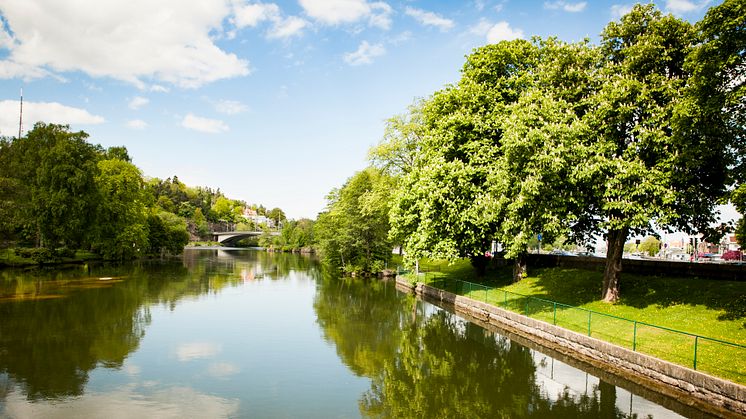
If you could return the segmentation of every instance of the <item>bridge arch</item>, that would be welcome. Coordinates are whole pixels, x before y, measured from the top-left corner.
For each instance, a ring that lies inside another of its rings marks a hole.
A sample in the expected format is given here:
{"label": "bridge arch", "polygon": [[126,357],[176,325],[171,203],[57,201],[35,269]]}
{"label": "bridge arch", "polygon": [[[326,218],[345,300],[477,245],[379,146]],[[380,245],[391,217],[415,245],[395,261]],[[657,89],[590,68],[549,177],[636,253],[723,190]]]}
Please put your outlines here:
{"label": "bridge arch", "polygon": [[[263,231],[230,231],[228,232],[213,232],[212,234],[213,240],[225,245],[230,246],[235,244],[239,241],[246,238],[253,237],[257,237],[266,233]],[[279,235],[279,232],[270,232],[269,234],[273,236]]]}

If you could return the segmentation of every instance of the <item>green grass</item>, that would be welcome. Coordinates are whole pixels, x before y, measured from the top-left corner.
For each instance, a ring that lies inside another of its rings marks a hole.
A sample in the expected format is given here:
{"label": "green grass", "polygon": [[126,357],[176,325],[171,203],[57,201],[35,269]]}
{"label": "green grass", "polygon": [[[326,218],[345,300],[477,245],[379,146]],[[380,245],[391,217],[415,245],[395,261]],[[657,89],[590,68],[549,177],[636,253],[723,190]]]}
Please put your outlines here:
{"label": "green grass", "polygon": [[737,382],[746,384],[746,348],[736,347],[710,340],[676,332],[680,331],[746,346],[746,282],[725,281],[690,278],[660,277],[623,274],[620,286],[621,300],[613,305],[600,300],[602,279],[602,272],[560,268],[529,269],[529,276],[518,283],[512,283],[510,267],[491,267],[484,277],[478,278],[468,261],[460,261],[453,264],[437,261],[422,261],[421,266],[422,273],[418,280],[501,307],[587,335],[590,317],[590,336],[691,368],[693,364],[696,339],[697,370]]}

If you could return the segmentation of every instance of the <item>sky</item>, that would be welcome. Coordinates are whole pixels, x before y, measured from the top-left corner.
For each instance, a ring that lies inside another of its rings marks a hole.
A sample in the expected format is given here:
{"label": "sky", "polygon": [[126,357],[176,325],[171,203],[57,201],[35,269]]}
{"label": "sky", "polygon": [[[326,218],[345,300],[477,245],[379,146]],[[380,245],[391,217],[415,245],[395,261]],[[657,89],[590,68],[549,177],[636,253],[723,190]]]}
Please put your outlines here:
{"label": "sky", "polygon": [[[64,123],[90,134],[90,141],[105,147],[123,145],[145,176],[165,179],[175,175],[187,185],[218,188],[230,198],[283,209],[289,218],[314,217],[325,208],[327,194],[367,164],[367,150],[381,140],[387,118],[406,112],[407,106],[458,80],[465,56],[478,46],[510,39],[555,36],[569,43],[587,38],[596,44],[604,26],[630,9],[633,2],[612,1],[452,0],[302,0],[267,2],[233,0],[0,0],[0,136],[18,136],[20,92],[23,88],[24,133],[37,121]],[[668,0],[655,2],[659,9],[695,23],[717,0]]]}

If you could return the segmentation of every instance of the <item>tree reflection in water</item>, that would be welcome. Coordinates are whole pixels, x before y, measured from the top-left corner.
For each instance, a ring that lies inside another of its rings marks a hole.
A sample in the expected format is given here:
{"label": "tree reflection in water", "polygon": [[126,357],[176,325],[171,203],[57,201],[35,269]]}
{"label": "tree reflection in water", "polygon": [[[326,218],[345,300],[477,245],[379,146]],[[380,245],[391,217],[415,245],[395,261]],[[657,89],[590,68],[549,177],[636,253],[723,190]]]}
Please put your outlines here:
{"label": "tree reflection in water", "polygon": [[329,278],[320,281],[314,306],[325,337],[336,345],[338,355],[356,374],[369,377],[372,381],[370,389],[360,398],[359,405],[362,414],[367,417],[490,418],[558,418],[623,418],[631,416],[616,408],[616,387],[603,382],[578,395],[566,388],[555,394],[548,395],[537,379],[537,370],[531,350],[435,307],[396,292],[391,285],[384,282],[345,278]]}
{"label": "tree reflection in water", "polygon": [[136,350],[150,322],[150,307],[155,304],[164,305],[173,310],[182,298],[217,292],[225,287],[238,285],[242,282],[264,278],[275,279],[284,278],[294,271],[305,272],[310,276],[319,276],[319,270],[311,260],[293,255],[273,255],[262,252],[186,251],[182,263],[156,261],[118,265],[77,266],[65,269],[59,267],[27,270],[0,270],[0,380],[1,394],[18,385],[29,400],[62,399],[83,394],[90,371],[97,367],[120,369],[128,355]]}

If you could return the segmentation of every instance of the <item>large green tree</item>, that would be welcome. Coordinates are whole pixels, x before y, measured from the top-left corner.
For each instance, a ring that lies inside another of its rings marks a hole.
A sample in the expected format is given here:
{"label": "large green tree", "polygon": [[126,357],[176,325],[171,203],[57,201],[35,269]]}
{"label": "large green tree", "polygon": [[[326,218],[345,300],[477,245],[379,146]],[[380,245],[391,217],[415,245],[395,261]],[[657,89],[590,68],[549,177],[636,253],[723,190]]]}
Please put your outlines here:
{"label": "large green tree", "polygon": [[424,103],[422,114],[422,136],[412,170],[404,175],[396,192],[391,214],[393,237],[403,237],[407,258],[411,261],[423,256],[452,259],[470,257],[477,267],[484,267],[484,252],[489,250],[499,221],[486,215],[490,206],[487,183],[494,164],[498,159],[503,135],[501,123],[509,114],[508,106],[515,102],[532,82],[531,70],[535,67],[538,49],[532,42],[518,40],[481,47],[468,56],[459,82],[436,93]]}
{"label": "large green tree", "polygon": [[707,228],[714,219],[713,207],[725,193],[727,150],[722,147],[723,141],[703,142],[707,128],[681,118],[681,114],[690,113],[693,100],[687,100],[688,95],[703,93],[690,90],[692,78],[685,65],[697,42],[696,32],[691,25],[670,15],[664,15],[652,5],[637,5],[619,21],[610,23],[602,33],[603,66],[598,73],[603,81],[594,99],[594,107],[586,120],[596,137],[592,145],[596,152],[579,170],[580,175],[588,180],[588,215],[597,220],[585,229],[586,233],[602,232],[607,240],[607,262],[604,274],[602,297],[607,301],[618,300],[623,247],[629,234],[644,235],[652,232],[658,227],[696,231]]}
{"label": "large green tree", "polygon": [[148,248],[148,228],[144,198],[143,180],[139,169],[129,162],[116,158],[107,160],[102,160],[98,163],[99,173],[96,177],[96,184],[100,198],[98,210],[99,223],[96,223],[95,233],[94,247],[107,259],[129,259],[145,253]]}
{"label": "large green tree", "polygon": [[598,51],[587,43],[567,44],[554,39],[534,41],[539,55],[530,82],[517,100],[507,107],[507,116],[501,119],[502,138],[496,162],[492,162],[486,186],[488,206],[485,216],[492,219],[497,227],[494,238],[503,245],[507,257],[515,259],[514,280],[520,280],[525,273],[524,257],[532,240],[540,233],[546,243],[572,235],[571,227],[581,225],[585,204],[582,180],[574,175],[576,168],[583,165],[588,158],[590,149],[587,144],[590,132],[583,119],[590,107],[589,101],[597,85],[592,75],[598,63]]}
{"label": "large green tree", "polygon": [[333,264],[341,267],[348,272],[378,272],[391,257],[392,247],[388,237],[389,225],[389,202],[387,195],[392,188],[391,179],[377,169],[371,167],[359,172],[350,178],[340,189],[332,191],[327,198],[328,202],[326,210],[320,214],[314,227],[314,234],[324,258]]}
{"label": "large green tree", "polygon": [[[100,155],[100,149],[86,142],[88,135],[83,131],[71,132],[68,126],[52,124],[37,123],[26,136],[15,140],[12,145],[14,149],[12,163],[13,177],[22,183],[20,195],[15,199],[22,207],[18,220],[25,236],[33,240],[42,247],[53,248],[62,245],[74,248],[83,246],[88,240],[87,234],[96,221],[97,193],[94,179],[98,172],[97,162]],[[28,198],[27,204],[22,202]]]}

